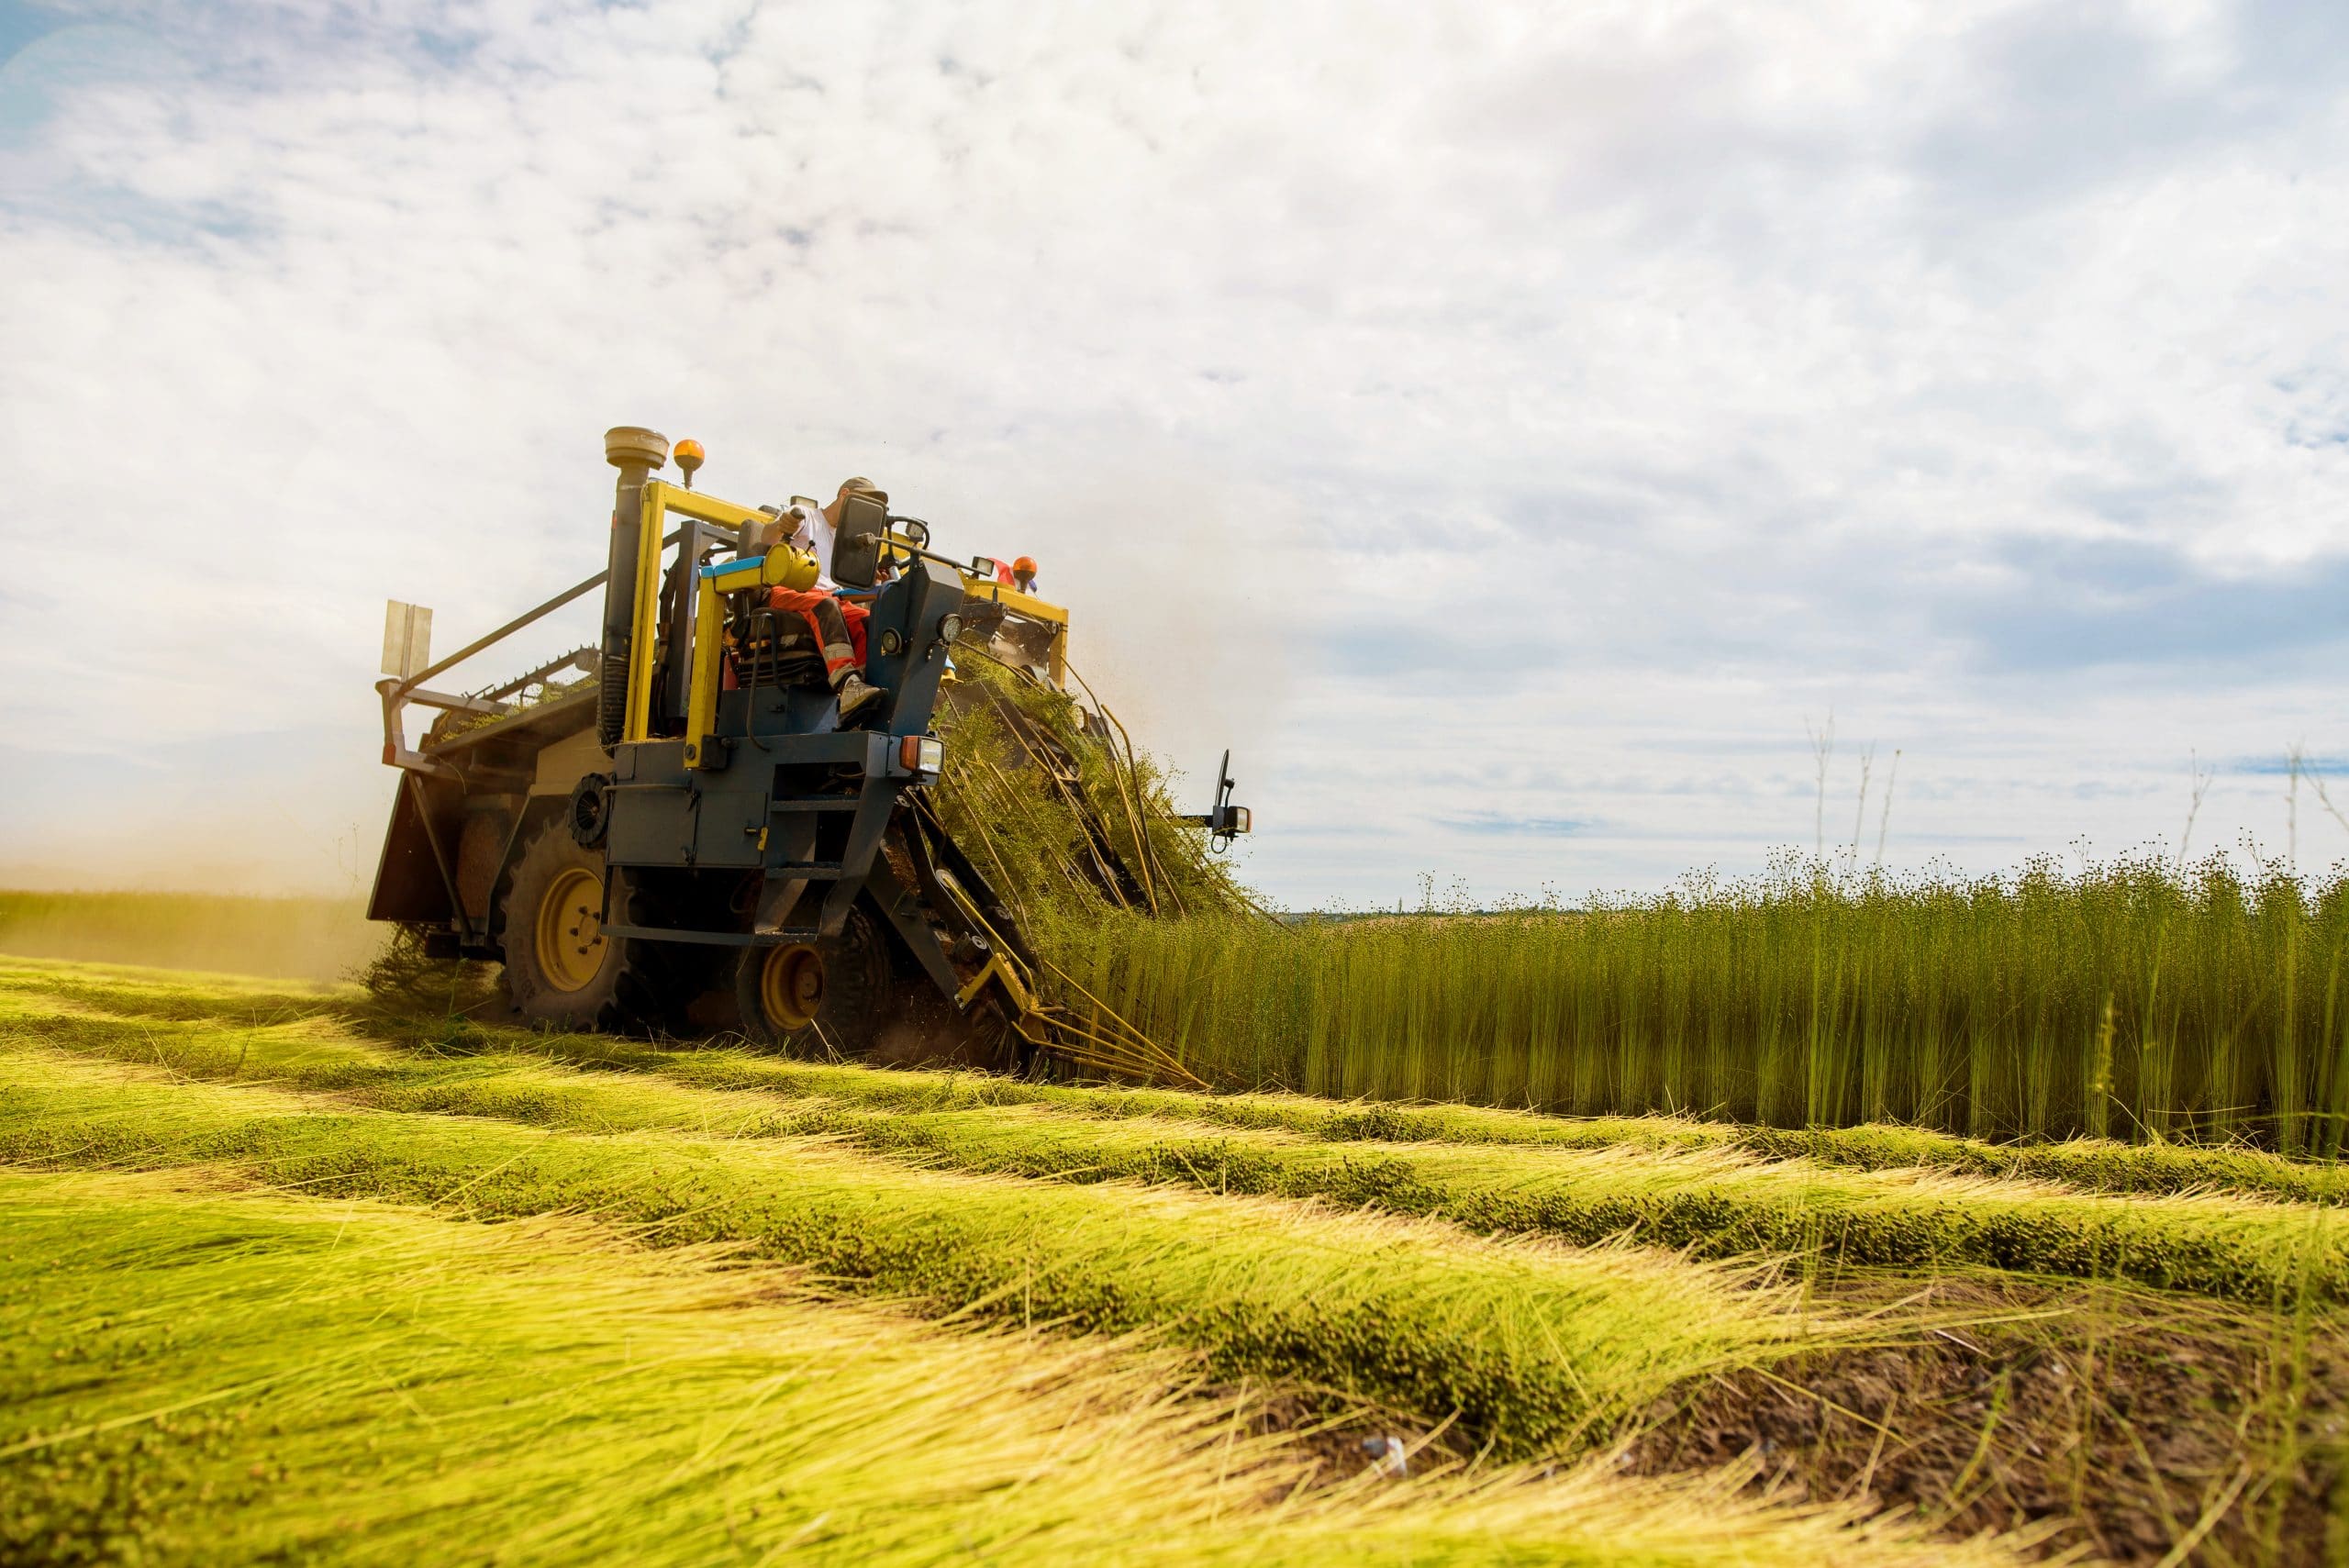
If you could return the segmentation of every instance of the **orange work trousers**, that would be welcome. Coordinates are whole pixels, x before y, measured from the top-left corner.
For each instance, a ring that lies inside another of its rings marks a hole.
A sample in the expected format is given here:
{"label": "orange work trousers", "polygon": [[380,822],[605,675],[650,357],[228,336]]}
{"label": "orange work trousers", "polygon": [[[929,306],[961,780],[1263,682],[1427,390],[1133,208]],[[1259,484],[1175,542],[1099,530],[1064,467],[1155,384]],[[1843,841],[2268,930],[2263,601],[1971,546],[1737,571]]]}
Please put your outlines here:
{"label": "orange work trousers", "polygon": [[866,657],[866,633],[870,612],[864,605],[839,600],[832,593],[821,590],[794,590],[779,587],[770,590],[769,608],[799,616],[808,627],[823,654],[829,684],[836,690],[850,673],[861,670]]}

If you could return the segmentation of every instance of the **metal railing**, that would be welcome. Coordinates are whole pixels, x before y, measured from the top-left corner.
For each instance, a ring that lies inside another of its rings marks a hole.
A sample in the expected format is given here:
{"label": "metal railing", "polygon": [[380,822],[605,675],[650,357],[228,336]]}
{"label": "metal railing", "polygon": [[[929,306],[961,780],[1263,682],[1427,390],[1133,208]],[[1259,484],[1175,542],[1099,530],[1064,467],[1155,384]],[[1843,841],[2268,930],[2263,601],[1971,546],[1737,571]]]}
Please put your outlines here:
{"label": "metal railing", "polygon": [[[438,709],[502,716],[516,710],[518,705],[500,699],[576,658],[573,654],[483,695],[453,694],[431,689],[424,684],[607,584],[609,570],[596,573],[412,675],[378,681],[375,685],[383,703],[385,764],[415,773],[455,776],[454,768],[406,745],[404,726],[406,707],[411,704]],[[662,539],[663,550],[683,536],[681,529]]]}

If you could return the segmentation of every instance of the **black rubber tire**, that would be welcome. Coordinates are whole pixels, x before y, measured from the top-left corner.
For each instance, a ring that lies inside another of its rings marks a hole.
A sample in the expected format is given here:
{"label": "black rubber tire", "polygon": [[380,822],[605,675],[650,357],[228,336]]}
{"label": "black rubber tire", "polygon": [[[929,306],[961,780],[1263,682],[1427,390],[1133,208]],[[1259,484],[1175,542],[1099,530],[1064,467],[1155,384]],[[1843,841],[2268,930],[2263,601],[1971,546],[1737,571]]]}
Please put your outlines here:
{"label": "black rubber tire", "polygon": [[[581,873],[601,882],[606,869],[601,854],[576,844],[566,820],[557,817],[540,828],[517,861],[495,915],[495,936],[505,956],[500,988],[512,1013],[521,1019],[549,1029],[628,1032],[660,1022],[673,1002],[669,956],[661,944],[604,937],[601,959],[582,984],[567,985],[542,966],[536,940],[540,906],[562,886],[577,887]],[[613,894],[632,924],[642,913],[621,872]]]}
{"label": "black rubber tire", "polygon": [[811,1022],[803,1025],[778,1018],[766,1003],[764,981],[769,965],[785,962],[790,947],[751,947],[743,950],[736,969],[733,991],[745,1033],[755,1045],[804,1056],[853,1058],[867,1054],[895,1014],[900,997],[889,954],[875,921],[861,905],[853,909],[839,936],[812,945],[821,972],[820,996]]}

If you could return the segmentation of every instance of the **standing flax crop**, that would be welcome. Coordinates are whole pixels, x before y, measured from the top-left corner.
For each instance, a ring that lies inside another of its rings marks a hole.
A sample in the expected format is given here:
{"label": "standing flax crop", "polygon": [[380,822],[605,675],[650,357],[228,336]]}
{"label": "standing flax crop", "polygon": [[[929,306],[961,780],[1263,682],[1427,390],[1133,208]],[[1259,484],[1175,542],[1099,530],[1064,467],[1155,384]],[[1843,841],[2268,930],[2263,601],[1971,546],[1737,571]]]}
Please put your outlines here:
{"label": "standing flax crop", "polygon": [[1783,859],[1765,875],[1731,884],[1695,880],[1668,895],[1592,906],[1436,917],[1308,920],[1286,931],[1236,918],[1146,921],[1111,913],[1073,941],[1072,971],[1210,1083],[1355,1097],[1448,1098],[1586,1115],[1675,1112],[1793,1127],[1894,1120],[1985,1139],[2103,1133],[2132,1140],[2249,1141],[2319,1157],[2339,1154],[2349,1120],[2349,876],[2310,884],[2278,862],[2246,876],[2214,856],[2184,867],[2149,857],[2066,870],[2043,859],[2007,877],[1842,875],[1811,859]]}

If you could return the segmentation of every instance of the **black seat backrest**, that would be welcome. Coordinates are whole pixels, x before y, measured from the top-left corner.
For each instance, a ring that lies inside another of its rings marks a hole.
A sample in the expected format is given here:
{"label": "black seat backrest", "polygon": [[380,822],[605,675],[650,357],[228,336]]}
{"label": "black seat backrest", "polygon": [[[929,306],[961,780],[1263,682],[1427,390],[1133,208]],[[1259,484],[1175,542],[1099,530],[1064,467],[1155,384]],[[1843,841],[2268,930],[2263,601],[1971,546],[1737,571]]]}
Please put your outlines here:
{"label": "black seat backrest", "polygon": [[832,550],[830,576],[844,588],[872,588],[877,577],[881,552],[887,528],[887,504],[885,495],[875,492],[851,491],[841,495],[840,518]]}

